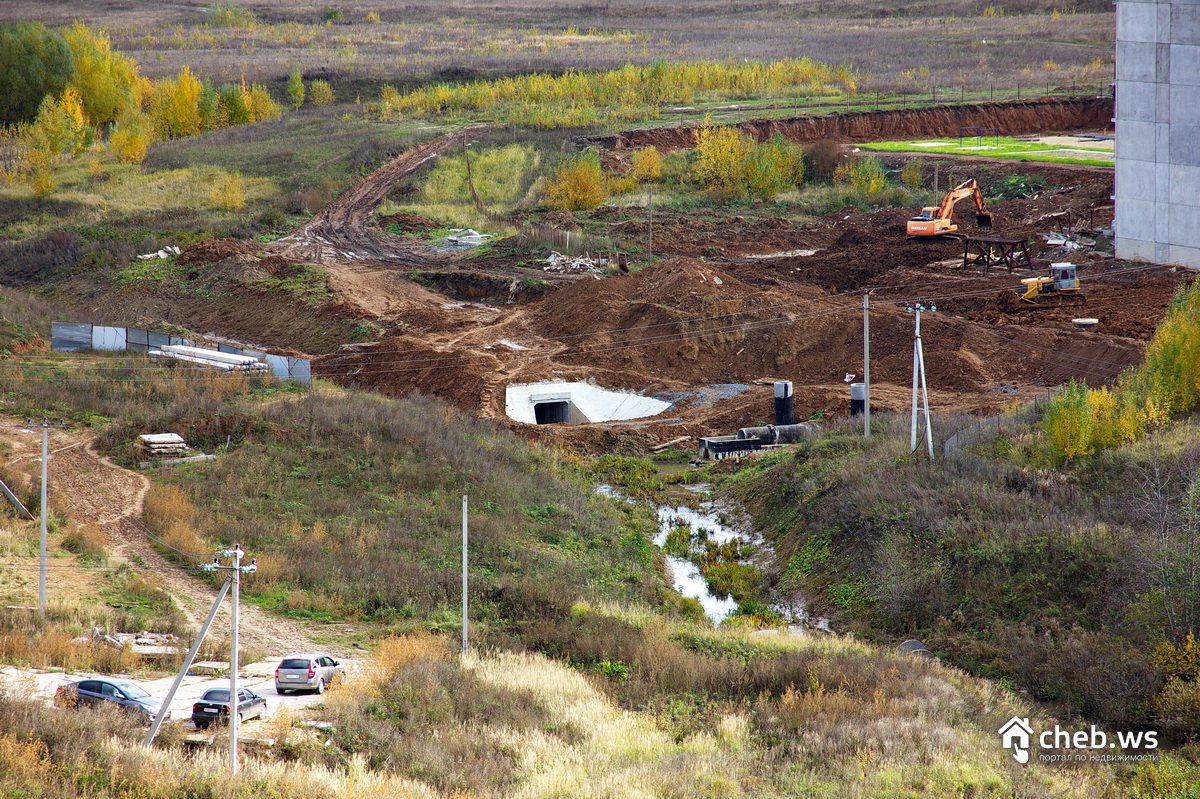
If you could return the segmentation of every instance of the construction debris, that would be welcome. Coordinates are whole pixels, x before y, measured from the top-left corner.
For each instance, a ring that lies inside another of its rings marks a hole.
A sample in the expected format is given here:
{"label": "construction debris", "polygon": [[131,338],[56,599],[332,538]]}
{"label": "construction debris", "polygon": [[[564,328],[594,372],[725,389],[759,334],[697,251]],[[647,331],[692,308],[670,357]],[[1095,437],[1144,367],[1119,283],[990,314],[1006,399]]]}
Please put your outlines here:
{"label": "construction debris", "polygon": [[164,259],[182,254],[181,249],[176,246],[168,246],[158,251],[152,253],[137,255],[136,257],[140,260]]}
{"label": "construction debris", "polygon": [[586,272],[599,273],[604,271],[609,263],[609,259],[598,257],[594,259],[588,256],[569,257],[555,251],[544,261],[550,265],[543,267],[543,271],[561,273],[582,273]]}
{"label": "construction debris", "polygon": [[180,345],[170,345],[155,349],[150,349],[148,355],[152,358],[167,358],[185,361],[215,368],[229,372],[238,371],[259,373],[268,371],[268,365],[254,357],[221,352],[218,350]]}
{"label": "construction debris", "polygon": [[188,445],[182,437],[174,433],[163,433],[161,434],[144,434],[138,436],[138,447],[146,452],[152,457],[182,456],[188,449]]}
{"label": "construction debris", "polygon": [[473,229],[451,229],[452,234],[436,242],[436,244],[444,246],[461,247],[476,247],[494,240],[497,235],[480,233]]}

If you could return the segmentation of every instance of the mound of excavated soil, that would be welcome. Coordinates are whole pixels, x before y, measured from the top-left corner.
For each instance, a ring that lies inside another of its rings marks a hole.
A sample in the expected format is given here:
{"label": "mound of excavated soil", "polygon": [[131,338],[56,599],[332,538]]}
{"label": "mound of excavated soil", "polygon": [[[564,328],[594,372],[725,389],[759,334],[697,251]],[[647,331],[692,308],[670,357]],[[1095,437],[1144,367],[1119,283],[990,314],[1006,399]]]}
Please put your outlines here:
{"label": "mound of excavated soil", "polygon": [[256,254],[259,250],[259,246],[254,242],[235,239],[226,239],[218,238],[201,241],[184,248],[182,253],[176,258],[176,263],[184,265],[216,263],[236,255]]}
{"label": "mound of excavated soil", "polygon": [[419,214],[400,212],[391,215],[379,217],[378,222],[381,227],[386,228],[390,226],[396,226],[403,233],[413,233],[436,229],[440,226],[435,222]]}

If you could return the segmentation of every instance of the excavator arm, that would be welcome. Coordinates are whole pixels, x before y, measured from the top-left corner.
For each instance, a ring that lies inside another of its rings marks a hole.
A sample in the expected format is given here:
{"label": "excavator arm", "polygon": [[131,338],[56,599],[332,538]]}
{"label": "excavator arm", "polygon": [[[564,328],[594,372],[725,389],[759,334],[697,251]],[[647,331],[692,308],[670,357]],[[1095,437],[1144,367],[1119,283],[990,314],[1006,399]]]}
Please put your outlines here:
{"label": "excavator arm", "polygon": [[913,236],[934,236],[957,232],[957,227],[953,223],[953,210],[958,201],[970,196],[976,205],[976,223],[979,231],[986,232],[991,231],[992,217],[986,206],[982,193],[975,179],[969,179],[949,191],[945,196],[940,206],[923,208],[920,216],[912,218],[908,225],[908,235]]}

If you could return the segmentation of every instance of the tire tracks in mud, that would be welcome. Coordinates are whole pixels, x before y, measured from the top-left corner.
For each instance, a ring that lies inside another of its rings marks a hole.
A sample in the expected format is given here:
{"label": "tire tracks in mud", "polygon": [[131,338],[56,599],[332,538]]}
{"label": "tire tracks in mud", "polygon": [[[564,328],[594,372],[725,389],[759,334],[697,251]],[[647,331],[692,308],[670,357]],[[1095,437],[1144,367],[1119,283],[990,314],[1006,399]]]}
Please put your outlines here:
{"label": "tire tracks in mud", "polygon": [[375,212],[386,196],[399,182],[466,139],[492,128],[492,124],[478,124],[464,127],[406,151],[337,197],[295,232],[273,242],[266,252],[295,260],[326,264],[377,262],[400,266],[424,267],[448,261],[448,257],[428,246],[410,243],[385,234],[372,227]]}

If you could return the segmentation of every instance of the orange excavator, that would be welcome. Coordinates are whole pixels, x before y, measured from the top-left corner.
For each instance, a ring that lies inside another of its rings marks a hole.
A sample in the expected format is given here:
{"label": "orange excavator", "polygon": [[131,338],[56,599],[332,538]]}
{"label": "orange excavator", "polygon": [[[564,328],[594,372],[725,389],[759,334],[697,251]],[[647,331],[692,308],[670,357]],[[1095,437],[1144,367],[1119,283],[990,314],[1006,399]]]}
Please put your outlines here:
{"label": "orange excavator", "polygon": [[934,207],[924,207],[919,215],[910,219],[907,224],[907,233],[909,237],[930,237],[945,236],[954,237],[958,230],[953,218],[953,208],[958,201],[967,197],[972,197],[977,209],[976,221],[978,230],[985,233],[991,231],[992,217],[985,204],[982,193],[975,179],[970,179],[955,187],[946,194],[940,206]]}

